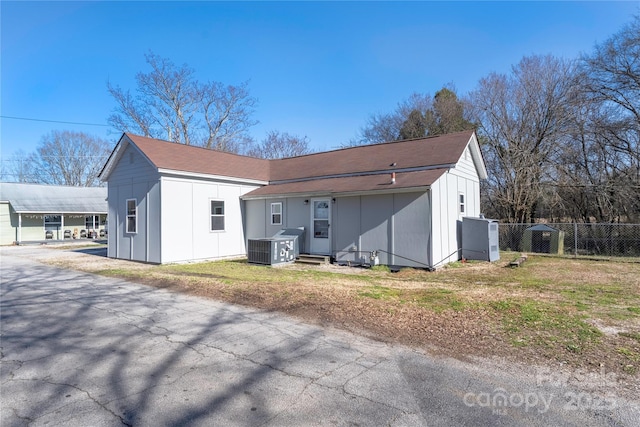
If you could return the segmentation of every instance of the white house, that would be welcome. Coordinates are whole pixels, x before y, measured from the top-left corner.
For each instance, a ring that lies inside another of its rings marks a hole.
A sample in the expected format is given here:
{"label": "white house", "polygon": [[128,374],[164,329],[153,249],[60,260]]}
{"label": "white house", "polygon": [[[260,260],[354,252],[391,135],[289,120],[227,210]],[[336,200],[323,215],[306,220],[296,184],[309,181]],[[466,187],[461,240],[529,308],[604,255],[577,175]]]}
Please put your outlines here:
{"label": "white house", "polygon": [[75,238],[86,237],[93,232],[97,234],[104,233],[106,225],[107,201],[107,189],[103,187],[81,187],[59,186],[24,183],[4,183],[0,184],[0,245],[18,244],[30,241],[61,240],[68,238]]}
{"label": "white house", "polygon": [[242,256],[246,254],[246,239],[269,237],[284,228],[304,227],[307,232],[302,253],[330,255],[339,261],[361,262],[372,251],[377,251],[381,263],[396,266],[434,267],[459,259],[459,222],[463,216],[478,216],[480,212],[479,181],[486,178],[486,171],[475,132],[465,131],[442,136],[355,147],[277,160],[266,160],[203,149],[124,133],[103,169],[100,177],[108,183],[109,227],[109,257],[164,263]]}

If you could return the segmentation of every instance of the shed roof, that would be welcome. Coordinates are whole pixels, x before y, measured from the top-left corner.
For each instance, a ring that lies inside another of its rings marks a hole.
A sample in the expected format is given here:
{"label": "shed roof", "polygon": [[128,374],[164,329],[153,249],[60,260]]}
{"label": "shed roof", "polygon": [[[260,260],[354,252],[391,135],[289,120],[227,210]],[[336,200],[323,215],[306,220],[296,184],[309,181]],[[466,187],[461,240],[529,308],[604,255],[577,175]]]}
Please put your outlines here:
{"label": "shed roof", "polygon": [[18,213],[63,214],[104,214],[108,213],[107,194],[107,187],[79,187],[47,185],[23,183],[0,183],[0,201],[9,202],[12,208]]}
{"label": "shed roof", "polygon": [[279,195],[298,195],[346,193],[354,193],[376,191],[396,191],[400,189],[427,187],[434,183],[440,176],[446,172],[447,168],[441,168],[410,172],[397,173],[395,183],[391,183],[391,173],[313,179],[315,180],[289,182],[280,184],[272,184],[258,188],[244,195],[242,199],[260,198]]}
{"label": "shed roof", "polygon": [[544,224],[539,224],[527,228],[525,231],[542,231],[547,232],[545,231],[551,232],[555,232],[560,231],[556,229],[551,227]]}
{"label": "shed roof", "polygon": [[358,174],[385,171],[395,171],[442,167],[451,167],[457,163],[474,133],[473,131],[465,131],[440,136],[359,146],[289,158],[273,160],[271,170],[271,181],[294,180],[302,178],[321,177],[349,174]]}

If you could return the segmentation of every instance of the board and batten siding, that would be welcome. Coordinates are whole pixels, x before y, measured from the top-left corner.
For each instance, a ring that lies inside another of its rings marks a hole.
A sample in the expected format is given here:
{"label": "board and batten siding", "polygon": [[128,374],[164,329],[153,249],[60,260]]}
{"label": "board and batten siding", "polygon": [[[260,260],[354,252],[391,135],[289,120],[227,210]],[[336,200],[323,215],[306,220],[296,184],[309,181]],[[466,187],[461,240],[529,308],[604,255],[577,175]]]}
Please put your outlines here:
{"label": "board and batten siding", "polygon": [[361,196],[360,209],[360,250],[368,252],[380,249],[379,258],[380,263],[387,265],[392,264],[392,260],[387,253],[393,253],[393,227],[394,223],[393,218],[394,208],[393,204],[394,194],[382,194],[384,195]]}
{"label": "board and batten siding", "polygon": [[341,197],[337,198],[335,202],[333,232],[335,253],[337,262],[370,263],[369,256],[372,251],[378,251],[378,259],[381,264],[397,266],[426,267],[430,265],[429,249],[431,224],[430,211],[430,202],[428,192],[403,193]]}
{"label": "board and batten siding", "polygon": [[[162,237],[162,248],[161,263],[169,263],[244,256],[246,252],[243,218],[243,209],[240,196],[253,190],[258,186],[235,183],[162,176],[161,181],[161,218],[160,233]],[[224,231],[211,231],[211,200],[224,201]]]}
{"label": "board and batten siding", "polygon": [[[480,215],[479,178],[468,147],[455,166],[436,181],[431,187],[431,200],[433,208],[432,239],[433,266],[438,267],[447,263],[456,261],[460,259],[459,249],[461,244],[460,225],[463,217],[467,216],[476,217]],[[459,207],[459,194],[465,194],[465,212],[461,213]]]}
{"label": "board and batten siding", "polygon": [[[264,199],[253,199],[245,201],[245,215],[246,239],[254,239],[271,237],[281,230],[287,228],[296,228],[303,227],[305,230],[305,236],[303,244],[299,250],[304,253],[309,251],[310,215],[310,204],[305,204],[305,200],[309,200],[309,198],[299,197]],[[282,225],[271,225],[271,203],[282,203]]]}
{"label": "board and batten siding", "polygon": [[252,199],[244,201],[245,215],[245,223],[246,239],[256,239],[270,237],[266,234],[267,232],[266,224],[267,218],[266,207],[268,201],[263,199]]}
{"label": "board and batten siding", "polygon": [[[159,224],[160,212],[160,176],[157,171],[139,151],[133,145],[127,145],[120,160],[115,166],[109,177],[108,184],[108,257],[155,263],[161,263],[160,246],[161,237]],[[137,233],[127,233],[126,224],[127,208],[126,204],[128,199],[137,199]]]}
{"label": "board and batten siding", "polygon": [[[430,261],[429,252],[431,226],[430,209],[430,199],[427,192],[411,192],[391,194],[335,197],[335,203],[330,204],[332,211],[330,229],[332,245],[331,251],[338,262],[369,263],[369,255],[371,251],[379,251],[378,256],[381,264],[401,266],[428,267]],[[305,227],[305,243],[300,252],[309,253],[311,228],[311,203],[305,204],[309,197],[292,197],[290,198],[256,199],[245,201],[247,239],[270,237],[283,228]],[[283,203],[283,226],[274,226],[270,224],[270,204],[278,202]]]}
{"label": "board and batten siding", "polygon": [[464,215],[459,215],[460,221],[463,216],[479,217],[480,211],[480,182],[476,168],[471,156],[468,146],[455,166],[450,172],[451,175],[458,177],[458,193],[465,194],[465,211]]}

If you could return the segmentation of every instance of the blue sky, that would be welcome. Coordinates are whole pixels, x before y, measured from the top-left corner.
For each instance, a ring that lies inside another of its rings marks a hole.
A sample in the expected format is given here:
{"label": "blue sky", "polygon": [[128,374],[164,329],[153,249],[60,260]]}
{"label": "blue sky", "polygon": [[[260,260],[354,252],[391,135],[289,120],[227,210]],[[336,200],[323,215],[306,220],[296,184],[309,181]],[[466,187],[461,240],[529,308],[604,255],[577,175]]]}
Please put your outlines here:
{"label": "blue sky", "polygon": [[[492,72],[507,73],[524,55],[549,54],[572,59],[591,51],[595,43],[607,39],[640,12],[640,1],[614,2],[207,2],[22,2],[1,1],[1,115],[67,122],[105,124],[115,105],[106,89],[107,81],[133,91],[136,72],[149,71],[143,55],[150,51],[195,69],[198,79],[234,84],[249,80],[250,93],[260,101],[254,117],[261,122],[252,129],[252,135],[259,141],[272,129],[308,137],[314,150],[331,150],[353,137],[371,114],[390,111],[413,92],[432,94],[452,82],[461,96],[475,88],[479,80]],[[108,127],[30,121],[0,118],[1,154],[5,159],[18,150],[34,151],[43,135],[53,130],[79,130],[115,141],[120,135]]]}

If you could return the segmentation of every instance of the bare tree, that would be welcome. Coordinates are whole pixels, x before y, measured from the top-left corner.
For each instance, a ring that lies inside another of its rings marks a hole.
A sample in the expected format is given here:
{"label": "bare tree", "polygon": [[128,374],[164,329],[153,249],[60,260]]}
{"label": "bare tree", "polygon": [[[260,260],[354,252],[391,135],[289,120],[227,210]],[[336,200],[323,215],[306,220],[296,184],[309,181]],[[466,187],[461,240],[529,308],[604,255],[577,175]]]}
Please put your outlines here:
{"label": "bare tree", "polygon": [[603,112],[598,109],[598,105],[583,99],[583,102],[577,103],[574,110],[572,127],[557,157],[554,182],[556,193],[561,197],[561,202],[558,206],[565,216],[577,221],[590,222],[594,220],[598,222],[613,222],[616,216],[615,201],[619,196],[616,191],[615,178],[617,169],[620,165],[620,155],[615,150],[611,150],[601,133],[601,120]]}
{"label": "bare tree", "polygon": [[604,103],[610,110],[608,115],[620,126],[615,134],[611,133],[616,143],[616,148],[628,151],[638,162],[639,156],[638,145],[640,118],[640,15],[635,17],[633,21],[603,43],[596,46],[592,55],[583,55],[581,67],[585,77],[584,84],[586,90],[591,95],[593,100]]}
{"label": "bare tree", "polygon": [[[556,166],[556,184],[566,216],[578,221],[591,222],[618,222],[637,221],[640,217],[640,185],[639,172],[633,151],[629,151],[628,147],[620,146],[620,135],[626,134],[628,121],[622,121],[616,116],[611,117],[611,110],[607,104],[593,99],[590,92],[583,92],[575,106],[572,119],[571,131],[562,147]],[[583,76],[580,81],[585,81]]]}
{"label": "bare tree", "polygon": [[14,179],[19,182],[26,182],[87,187],[101,185],[98,176],[112,149],[112,144],[107,141],[97,137],[80,132],[66,131],[53,131],[43,137],[35,152],[27,155],[14,156],[12,168]]}
{"label": "bare tree", "polygon": [[278,131],[270,131],[261,143],[252,147],[246,154],[255,157],[270,159],[275,159],[298,156],[310,153],[309,142],[306,136],[302,137],[291,135],[285,132],[281,133]]}
{"label": "bare tree", "polygon": [[152,129],[154,125],[154,119],[148,106],[141,102],[137,97],[133,97],[129,90],[124,91],[118,86],[112,86],[109,81],[107,84],[108,91],[117,103],[116,113],[112,114],[108,119],[109,123],[115,128],[123,132],[127,131],[146,136],[152,136]]}
{"label": "bare tree", "polygon": [[[588,186],[597,184],[599,209],[593,216],[600,220],[606,221],[621,220],[626,221],[640,219],[640,16],[635,16],[631,22],[603,43],[596,45],[592,54],[582,56],[580,66],[584,102],[588,103],[596,114],[589,115],[591,131],[587,139],[587,152],[596,159],[590,158],[590,168],[604,175],[598,176],[597,183],[587,182]],[[590,172],[589,179],[595,172]]]}
{"label": "bare tree", "polygon": [[34,182],[35,178],[32,155],[27,154],[23,149],[16,152],[9,158],[2,161],[2,176],[0,181],[9,182],[16,182],[25,183]]}
{"label": "bare tree", "polygon": [[149,73],[138,73],[136,77],[139,93],[149,108],[154,114],[156,122],[161,126],[166,133],[169,140],[190,145],[190,138],[191,134],[190,127],[194,119],[194,114],[197,108],[196,99],[196,82],[193,77],[194,71],[186,65],[177,67],[168,59],[162,58],[150,52],[144,57],[153,70]]}
{"label": "bare tree", "polygon": [[136,76],[136,96],[107,82],[107,89],[116,102],[115,112],[107,119],[111,125],[121,131],[128,131],[152,137],[166,139],[174,142],[227,151],[238,152],[245,143],[252,141],[247,130],[258,122],[251,119],[257,100],[249,95],[247,82],[234,86],[212,81],[200,83],[195,79],[194,70],[186,65],[178,66],[168,59],[149,52],[145,57],[152,71],[146,73],[139,72]]}
{"label": "bare tree", "polygon": [[204,147],[223,151],[238,152],[244,144],[248,144],[252,141],[247,132],[247,128],[258,123],[250,118],[256,104],[256,99],[249,95],[248,84],[245,82],[238,86],[228,86],[215,82],[211,82],[198,86],[198,102],[202,106],[206,133],[206,141]]}
{"label": "bare tree", "polygon": [[484,184],[485,208],[492,209],[494,214],[511,222],[530,222],[534,219],[537,206],[543,193],[542,184],[550,179],[551,160],[558,152],[558,147],[569,126],[571,116],[568,108],[574,97],[574,67],[571,62],[548,56],[533,56],[523,58],[512,70],[511,75],[492,74],[480,81],[478,89],[470,94],[471,113],[474,121],[480,124],[479,132],[489,173],[489,180]]}

